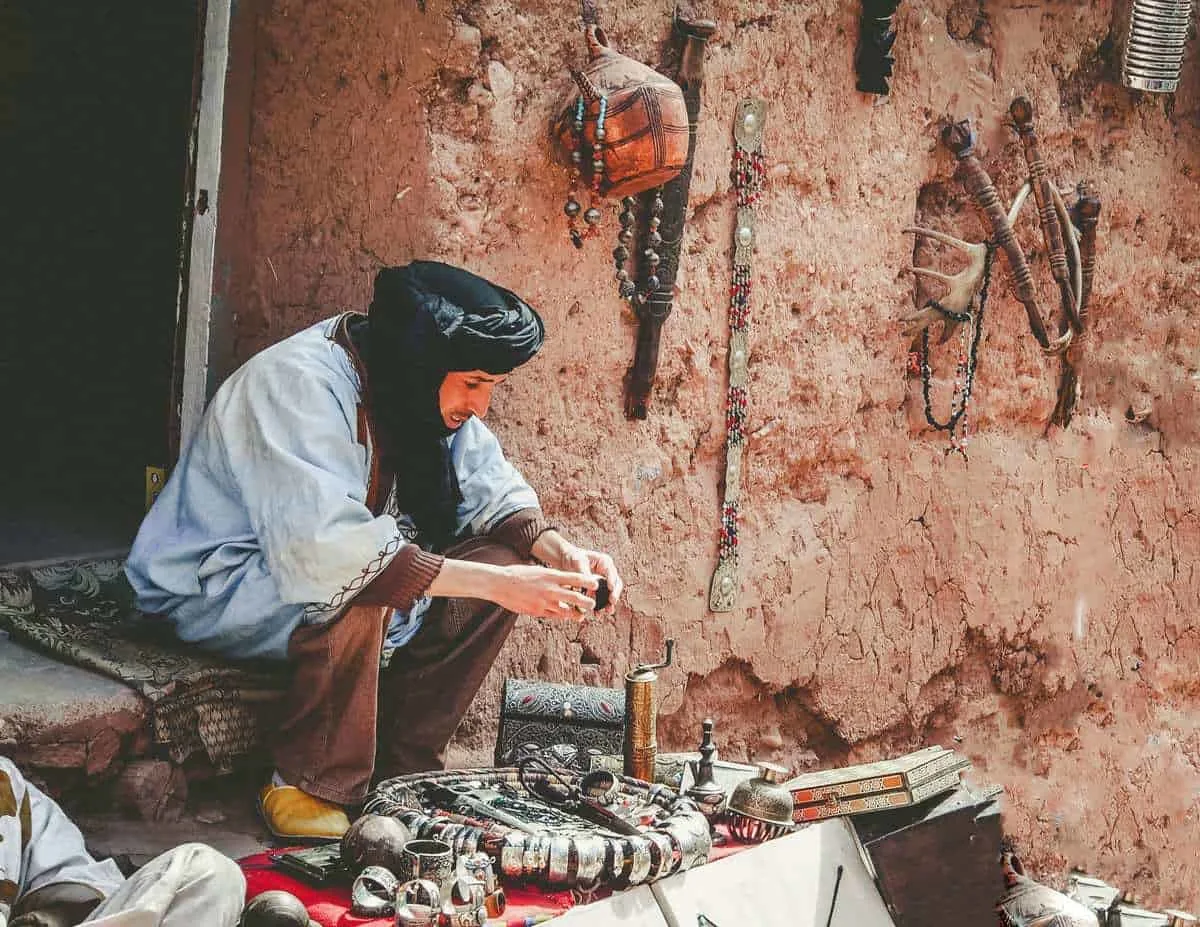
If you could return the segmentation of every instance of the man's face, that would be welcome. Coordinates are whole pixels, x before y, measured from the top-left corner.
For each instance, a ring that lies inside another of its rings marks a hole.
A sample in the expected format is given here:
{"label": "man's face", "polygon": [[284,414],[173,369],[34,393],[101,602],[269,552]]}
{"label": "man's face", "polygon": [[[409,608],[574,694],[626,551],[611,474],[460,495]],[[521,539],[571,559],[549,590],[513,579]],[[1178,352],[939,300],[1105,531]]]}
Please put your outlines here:
{"label": "man's face", "polygon": [[446,374],[438,393],[439,409],[445,425],[455,431],[468,419],[473,416],[485,418],[489,407],[494,387],[505,379],[505,375],[494,375],[478,370],[468,371],[453,371]]}

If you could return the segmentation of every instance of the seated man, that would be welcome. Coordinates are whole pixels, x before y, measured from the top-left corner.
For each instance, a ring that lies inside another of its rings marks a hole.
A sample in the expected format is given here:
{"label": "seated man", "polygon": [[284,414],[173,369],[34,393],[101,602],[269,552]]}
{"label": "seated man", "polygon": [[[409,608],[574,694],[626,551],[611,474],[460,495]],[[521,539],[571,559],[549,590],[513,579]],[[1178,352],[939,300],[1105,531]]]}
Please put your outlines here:
{"label": "seated man", "polygon": [[25,780],[12,761],[0,756],[0,927],[73,927],[84,923],[118,927],[234,927],[242,912],[246,887],[242,872],[234,862],[206,845],[188,843],[151,860],[127,881],[112,860],[97,862],[88,854],[80,831],[53,800]]}
{"label": "seated man", "polygon": [[[338,838],[349,825],[342,806],[362,801],[374,774],[390,776],[442,767],[445,749],[519,614],[550,618],[576,617],[593,610],[600,577],[617,601],[622,584],[609,555],[572,545],[544,521],[535,493],[503,455],[495,436],[482,424],[495,386],[538,351],[545,333],[539,315],[518,297],[468,272],[439,263],[419,262],[379,272],[368,316],[349,313],[319,323],[259,353],[221,385],[139,533],[125,567],[143,611],[167,616],[180,638],[231,657],[286,657],[294,666],[293,682],[275,733],[275,776],[259,797],[267,825],[278,837]],[[381,675],[381,652],[391,655]]]}

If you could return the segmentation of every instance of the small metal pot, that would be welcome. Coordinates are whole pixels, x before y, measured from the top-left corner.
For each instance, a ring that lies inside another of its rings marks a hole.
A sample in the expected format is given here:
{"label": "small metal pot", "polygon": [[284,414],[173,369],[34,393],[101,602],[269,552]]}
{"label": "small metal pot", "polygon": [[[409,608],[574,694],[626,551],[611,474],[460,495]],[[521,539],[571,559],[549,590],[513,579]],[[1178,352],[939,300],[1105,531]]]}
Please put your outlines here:
{"label": "small metal pot", "polygon": [[727,803],[726,822],[732,836],[742,842],[762,842],[794,831],[794,803],[791,793],[781,784],[789,772],[786,768],[770,763],[757,763],[759,775],[736,786]]}

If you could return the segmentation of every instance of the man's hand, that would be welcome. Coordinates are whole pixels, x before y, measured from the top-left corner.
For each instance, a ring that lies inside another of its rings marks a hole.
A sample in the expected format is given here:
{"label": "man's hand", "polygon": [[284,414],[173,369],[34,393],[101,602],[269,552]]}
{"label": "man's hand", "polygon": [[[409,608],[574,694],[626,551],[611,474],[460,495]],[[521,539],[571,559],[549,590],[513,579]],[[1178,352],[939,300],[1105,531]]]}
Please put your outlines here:
{"label": "man's hand", "polygon": [[623,590],[623,584],[611,556],[603,552],[584,549],[573,544],[551,529],[540,535],[533,548],[534,556],[553,567],[566,571],[605,578],[610,592],[609,604],[600,612],[606,614],[612,611]]}
{"label": "man's hand", "polygon": [[102,901],[102,896],[94,888],[74,883],[52,883],[25,895],[14,906],[14,918],[8,922],[9,927],[75,927],[83,922]]}
{"label": "man's hand", "polygon": [[92,909],[96,907],[96,903],[92,903],[87,909],[80,909],[79,905],[52,906],[24,913],[9,922],[9,927],[75,927],[83,922]]}
{"label": "man's hand", "polygon": [[68,921],[62,912],[39,911],[20,915],[9,923],[9,927],[74,927],[78,922]]}
{"label": "man's hand", "polygon": [[592,610],[595,601],[588,594],[594,595],[599,580],[589,572],[577,572],[520,564],[498,568],[493,578],[487,599],[515,613],[544,618],[578,618]]}

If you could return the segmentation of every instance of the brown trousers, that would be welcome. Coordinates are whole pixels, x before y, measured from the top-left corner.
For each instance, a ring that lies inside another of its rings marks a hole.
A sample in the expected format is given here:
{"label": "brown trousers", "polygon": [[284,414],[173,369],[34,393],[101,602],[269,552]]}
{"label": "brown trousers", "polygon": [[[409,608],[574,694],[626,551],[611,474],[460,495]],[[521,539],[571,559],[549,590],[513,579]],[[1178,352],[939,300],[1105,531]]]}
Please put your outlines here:
{"label": "brown trousers", "polygon": [[[284,780],[317,797],[340,804],[356,804],[365,798],[374,774],[381,778],[443,768],[445,749],[511,631],[516,615],[484,600],[436,598],[425,615],[421,628],[408,644],[394,652],[389,668],[381,673],[380,655],[391,608],[353,605],[332,623],[298,627],[289,641],[289,657],[296,667],[289,693],[282,707],[273,750],[276,768]],[[523,561],[512,549],[487,537],[470,539],[444,552],[448,558],[510,566]]]}

